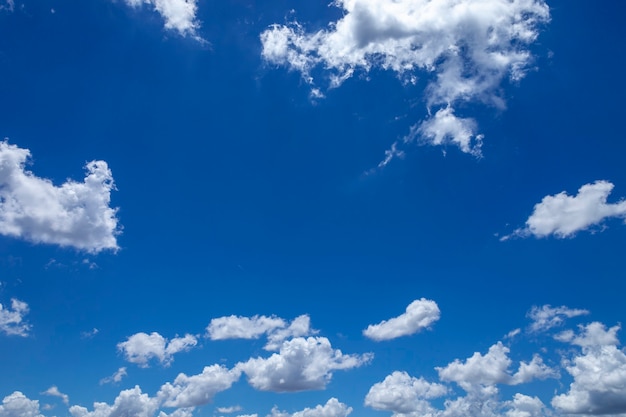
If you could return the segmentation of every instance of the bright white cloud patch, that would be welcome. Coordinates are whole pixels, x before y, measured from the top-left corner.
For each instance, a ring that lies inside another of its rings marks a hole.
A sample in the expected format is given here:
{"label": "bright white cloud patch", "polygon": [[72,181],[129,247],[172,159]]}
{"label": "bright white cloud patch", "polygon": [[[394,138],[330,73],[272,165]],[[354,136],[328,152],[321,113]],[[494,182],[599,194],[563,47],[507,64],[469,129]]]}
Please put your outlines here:
{"label": "bright white cloud patch", "polygon": [[335,398],[330,398],[325,405],[318,405],[314,408],[305,408],[305,409],[294,413],[290,413],[283,411],[279,411],[277,407],[273,407],[271,414],[267,417],[346,417],[351,413],[353,409]]}
{"label": "bright white cloud patch", "polygon": [[173,383],[167,383],[162,386],[157,396],[162,400],[165,407],[195,407],[209,403],[217,393],[229,389],[233,383],[240,379],[241,371],[237,369],[230,370],[220,365],[206,366],[201,374],[189,376],[183,373],[179,374]]}
{"label": "bright white cloud patch", "polygon": [[160,14],[165,21],[165,28],[169,30],[175,30],[180,34],[184,36],[188,35],[198,39],[196,32],[200,26],[196,16],[197,10],[197,0],[125,0],[126,4],[135,8],[139,7],[143,4],[147,5],[151,7]]}
{"label": "bright white cloud patch", "polygon": [[29,311],[28,303],[15,299],[11,299],[11,308],[7,308],[0,304],[0,331],[8,335],[15,335],[24,337],[27,336],[31,326],[24,321],[24,317]]}
{"label": "bright white cloud patch", "polygon": [[229,414],[237,412],[242,410],[242,407],[238,405],[234,406],[226,407],[217,407],[217,412],[225,414]]}
{"label": "bright white cloud patch", "polygon": [[365,399],[365,405],[378,410],[391,411],[395,414],[400,415],[412,414],[421,415],[427,415],[431,414],[435,411],[428,400],[440,397],[446,394],[448,390],[444,385],[428,382],[422,378],[415,378],[410,376],[405,372],[396,371],[385,378],[382,382],[374,384],[370,389]]}
{"label": "bright white cloud patch", "polygon": [[72,247],[94,253],[107,249],[118,250],[116,237],[119,233],[118,221],[116,217],[116,210],[110,207],[110,194],[114,187],[112,174],[105,161],[93,161],[86,164],[87,175],[82,183],[68,180],[60,186],[53,185],[51,181],[37,177],[32,172],[25,170],[25,165],[30,157],[30,151],[5,142],[0,142],[0,234],[24,239],[32,242],[54,244]]}
{"label": "bright white cloud patch", "polygon": [[154,332],[149,335],[145,333],[141,332],[131,336],[124,342],[120,342],[117,346],[119,350],[123,353],[127,361],[137,364],[142,367],[147,367],[150,360],[154,358],[158,360],[162,365],[168,366],[173,359],[173,355],[180,352],[189,350],[198,344],[195,336],[188,334],[183,337],[177,337],[169,341],[158,333]]}
{"label": "bright white cloud patch", "polygon": [[113,417],[122,416],[145,417],[153,417],[158,407],[158,403],[157,399],[153,398],[142,392],[140,386],[135,386],[134,388],[121,391],[114,401],[113,406],[102,402],[93,403],[94,411],[89,411],[84,407],[75,405],[69,408],[70,414],[74,417]]}
{"label": "bright white cloud patch", "polygon": [[464,152],[480,153],[480,136],[476,134],[476,124],[472,119],[455,117],[453,107],[460,102],[480,102],[503,107],[505,102],[499,95],[499,88],[505,78],[515,81],[522,79],[532,59],[528,47],[538,37],[538,26],[549,21],[550,16],[547,4],[542,0],[340,0],[331,4],[343,9],[343,18],[329,24],[328,28],[308,34],[298,22],[286,25],[274,25],[261,34],[262,56],[268,63],[286,66],[301,73],[306,81],[313,84],[313,69],[322,67],[330,73],[330,87],[337,87],[359,70],[366,72],[375,67],[393,71],[411,83],[423,75],[430,80],[425,92],[428,109],[436,108],[435,117],[414,128],[415,136],[408,135],[407,140],[417,137],[434,144],[456,143]]}
{"label": "bright white cloud patch", "polygon": [[539,332],[546,331],[562,324],[565,318],[571,318],[589,314],[589,311],[581,309],[572,309],[565,306],[557,307],[552,307],[549,305],[545,305],[541,307],[533,306],[527,316],[533,321],[529,327],[529,331],[534,332]]}
{"label": "bright white cloud patch", "polygon": [[514,236],[523,237],[534,236],[539,238],[553,235],[559,238],[571,237],[580,231],[586,230],[594,226],[598,226],[605,220],[613,217],[626,218],[626,201],[621,201],[617,203],[607,203],[607,199],[614,187],[613,183],[606,181],[597,181],[590,184],[586,184],[579,188],[577,196],[569,196],[564,191],[558,194],[544,197],[541,202],[535,205],[533,212],[526,222],[526,226],[501,239],[506,240]]}
{"label": "bright white cloud patch", "polygon": [[581,347],[582,353],[566,363],[566,369],[574,379],[566,393],[555,396],[552,400],[552,405],[561,412],[568,414],[603,415],[622,415],[626,413],[626,356],[622,350],[617,347],[618,341],[616,336],[619,326],[615,326],[607,330],[603,324],[595,322],[586,326],[582,326],[579,334],[571,338],[570,344]]}
{"label": "bright white cloud patch", "polygon": [[440,311],[435,301],[423,299],[413,301],[406,309],[405,313],[397,317],[387,320],[385,320],[378,324],[368,326],[362,333],[367,337],[377,341],[388,340],[403,336],[412,335],[428,327],[440,318]]}
{"label": "bright white cloud patch", "polygon": [[274,351],[279,349],[283,341],[288,338],[306,336],[317,332],[310,328],[310,317],[307,315],[302,315],[296,318],[290,323],[283,319],[275,316],[261,316],[257,315],[249,317],[236,316],[232,315],[223,317],[212,319],[207,328],[207,336],[212,340],[241,339],[257,339],[263,335],[267,335],[268,341],[265,347],[266,350]]}
{"label": "bright white cloud patch", "polygon": [[372,356],[368,354],[364,355],[345,355],[339,350],[333,349],[328,339],[321,337],[298,337],[283,343],[279,351],[268,358],[252,358],[245,362],[237,364],[237,368],[247,375],[249,384],[259,390],[281,392],[312,390],[323,389],[330,380],[334,370],[345,370],[357,367],[369,362]]}
{"label": "bright white cloud patch", "polygon": [[64,404],[69,405],[69,397],[68,395],[61,392],[59,390],[57,386],[52,386],[41,394],[45,395],[52,396],[60,398],[63,402]]}
{"label": "bright white cloud patch", "polygon": [[22,393],[16,390],[15,392],[5,397],[0,406],[0,417],[43,417],[39,412],[39,402],[36,400],[30,400]]}

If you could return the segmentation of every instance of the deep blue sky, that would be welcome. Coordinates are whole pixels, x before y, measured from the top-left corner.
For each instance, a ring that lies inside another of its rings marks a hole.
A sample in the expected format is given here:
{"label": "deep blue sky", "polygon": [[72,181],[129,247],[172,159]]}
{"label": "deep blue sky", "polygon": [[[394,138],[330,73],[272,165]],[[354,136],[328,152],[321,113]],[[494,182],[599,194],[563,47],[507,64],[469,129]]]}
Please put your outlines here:
{"label": "deep blue sky", "polygon": [[[551,402],[553,397],[583,388],[561,364],[561,350],[583,355],[579,345],[555,341],[552,334],[596,321],[611,327],[626,320],[623,211],[566,236],[500,238],[522,227],[544,197],[565,191],[574,197],[581,186],[603,179],[615,185],[608,203],[618,202],[626,193],[622,97],[626,96],[624,4],[617,2],[547,0],[551,20],[536,25],[537,39],[524,47],[532,54],[525,77],[515,83],[503,78],[496,87],[507,108],[497,108],[476,100],[454,102],[455,109],[474,118],[484,138],[481,158],[465,153],[453,144],[438,146],[415,142],[402,145],[404,155],[377,169],[387,150],[427,117],[427,89],[435,74],[415,70],[420,79],[413,85],[401,82],[397,73],[374,64],[368,72],[360,68],[338,88],[327,89],[325,64],[314,67],[314,88],[295,70],[263,59],[260,35],[271,26],[297,19],[307,33],[326,28],[346,12],[325,2],[197,2],[195,33],[164,28],[164,18],[149,2],[134,9],[121,0],[55,1],[16,0],[13,10],[0,9],[0,136],[32,155],[26,169],[58,186],[69,178],[81,183],[87,161],[106,160],[117,187],[110,194],[121,234],[116,235],[118,250],[89,250],[30,239],[27,233],[0,236],[0,303],[8,312],[13,298],[29,304],[28,329],[22,336],[0,331],[0,399],[18,391],[38,403],[45,416],[79,416],[58,398],[41,394],[53,385],[69,396],[69,406],[80,405],[92,411],[94,401],[113,403],[119,392],[139,385],[151,398],[180,372],[193,376],[214,363],[230,368],[253,357],[269,357],[264,339],[216,341],[204,336],[210,320],[225,316],[275,315],[288,321],[308,313],[313,328],[345,354],[373,353],[373,360],[352,369],[334,371],[325,388],[282,394],[255,389],[246,383],[248,374],[192,412],[197,416],[223,415],[216,407],[241,406],[233,415],[269,415],[274,405],[290,414],[335,398],[353,408],[353,416],[389,415],[392,408],[379,411],[363,402],[370,388],[397,369],[432,382],[446,383],[451,394],[431,401],[434,407],[444,409],[443,399],[470,395],[457,382],[440,379],[435,368],[466,359],[500,341],[511,346],[511,376],[537,352],[560,376],[513,386],[499,381],[498,402],[510,401],[515,393],[535,396],[558,415],[568,413]],[[153,359],[146,369],[129,362],[117,344],[140,332],[157,332],[168,340],[189,333],[197,336],[198,346],[175,355],[170,367]],[[442,317],[428,329],[390,341],[372,341],[361,333],[367,326],[401,315],[412,301],[423,298],[437,302]],[[544,333],[528,332],[530,308],[547,305],[589,310]],[[129,375],[113,385],[98,382],[125,366]],[[310,91],[320,86],[326,98],[311,100]],[[626,404],[617,401],[613,415],[626,415]],[[503,338],[515,328],[523,329],[517,338]],[[0,417],[16,415],[0,408]],[[96,327],[93,337],[80,336]]]}

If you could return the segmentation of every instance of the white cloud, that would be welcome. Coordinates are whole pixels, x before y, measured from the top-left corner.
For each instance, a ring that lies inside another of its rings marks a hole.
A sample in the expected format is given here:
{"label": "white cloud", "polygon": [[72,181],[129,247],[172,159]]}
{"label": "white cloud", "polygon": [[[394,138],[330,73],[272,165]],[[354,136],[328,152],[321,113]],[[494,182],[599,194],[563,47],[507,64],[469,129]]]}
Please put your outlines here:
{"label": "white cloud", "polygon": [[365,405],[378,410],[392,411],[396,415],[404,415],[413,413],[419,415],[427,415],[432,414],[434,410],[428,400],[446,395],[448,390],[444,385],[428,382],[424,379],[411,377],[405,372],[395,371],[381,382],[373,385],[366,396],[365,401]]}
{"label": "white cloud", "polygon": [[196,34],[200,24],[197,19],[197,0],[125,0],[126,4],[135,8],[139,7],[143,4],[153,7],[162,17],[165,21],[165,28],[169,30],[176,30],[181,36],[191,36],[201,41],[201,38]]}
{"label": "white cloud", "polygon": [[516,393],[512,401],[507,402],[507,405],[510,409],[505,414],[506,417],[541,417],[547,414],[544,413],[545,406],[541,400],[536,397],[532,397],[518,393]]}
{"label": "white cloud", "polygon": [[162,386],[157,396],[162,399],[165,407],[195,407],[209,403],[217,393],[227,390],[240,378],[241,372],[238,368],[230,370],[220,365],[212,365],[204,368],[202,373],[196,375],[188,376],[181,372],[176,378],[173,383],[167,383]]}
{"label": "white cloud", "polygon": [[93,406],[93,412],[84,407],[75,405],[69,408],[70,414],[74,417],[115,417],[122,416],[145,417],[152,417],[158,408],[158,400],[150,397],[146,394],[142,392],[140,386],[135,386],[134,388],[121,391],[114,401],[113,406],[102,402],[95,402]]}
{"label": "white cloud", "polygon": [[328,339],[321,337],[298,337],[283,343],[279,351],[268,358],[253,358],[238,364],[237,368],[246,373],[250,385],[259,390],[282,392],[323,389],[332,377],[332,371],[349,369],[360,366],[370,361],[372,356],[368,354],[362,355],[345,355],[339,350],[333,349]]}
{"label": "white cloud", "polygon": [[480,137],[475,134],[475,122],[467,118],[457,118],[453,113],[453,107],[460,102],[480,102],[504,108],[504,101],[499,95],[500,86],[505,79],[517,81],[523,78],[532,58],[527,48],[538,36],[538,26],[549,21],[549,8],[543,0],[337,0],[332,4],[343,9],[343,17],[317,32],[307,33],[299,23],[272,26],[261,34],[262,56],[270,64],[281,65],[300,72],[308,83],[314,84],[313,71],[320,66],[329,72],[330,87],[337,87],[358,71],[368,72],[372,68],[391,70],[410,83],[423,76],[430,80],[425,93],[428,108],[438,108],[435,118],[413,129],[422,139],[431,143],[455,143],[465,152],[480,153]]}
{"label": "white cloud", "polygon": [[565,318],[571,318],[589,314],[589,311],[581,309],[571,309],[565,306],[555,307],[554,308],[549,305],[545,305],[541,307],[533,306],[527,315],[533,321],[529,327],[529,332],[543,332],[562,324]]}
{"label": "white cloud", "polygon": [[127,368],[125,367],[120,367],[114,374],[108,377],[104,378],[100,381],[100,384],[113,383],[117,383],[121,382],[122,379],[127,376]]}
{"label": "white cloud", "polygon": [[15,392],[5,397],[0,406],[0,417],[43,417],[39,412],[39,402],[36,400],[30,400],[22,393],[16,390]]}
{"label": "white cloud", "polygon": [[512,237],[523,237],[534,236],[539,238],[553,235],[559,238],[571,237],[579,232],[601,224],[605,220],[612,217],[626,218],[626,201],[621,201],[617,203],[607,203],[607,199],[614,186],[610,181],[597,181],[590,184],[586,184],[580,187],[576,196],[568,196],[565,191],[558,194],[544,197],[541,202],[535,205],[533,212],[526,222],[526,227],[515,230],[510,236],[505,236],[500,240],[506,240]]}
{"label": "white cloud", "polygon": [[3,332],[8,335],[15,335],[24,337],[27,336],[31,327],[29,323],[24,322],[24,317],[29,311],[28,303],[15,299],[11,299],[11,309],[4,308],[2,304],[0,304],[0,332]]}
{"label": "white cloud", "polygon": [[228,414],[240,411],[242,410],[242,407],[238,405],[234,405],[236,406],[224,407],[217,407],[216,409],[218,413]]}
{"label": "white cloud", "polygon": [[388,340],[400,337],[414,334],[428,327],[440,318],[440,311],[437,305],[434,301],[421,298],[420,300],[416,300],[407,306],[405,313],[397,317],[388,320],[384,320],[378,324],[368,326],[362,333],[367,337],[377,341]]}
{"label": "white cloud", "polygon": [[595,322],[586,326],[582,326],[579,334],[571,339],[571,344],[581,347],[582,353],[576,356],[570,361],[566,361],[566,370],[572,375],[573,379],[568,392],[555,396],[552,400],[553,407],[566,414],[605,415],[621,415],[626,414],[626,356],[622,350],[618,349],[617,332],[620,326],[615,326],[607,330],[603,324]]}
{"label": "white cloud", "polygon": [[117,210],[110,207],[110,194],[114,187],[112,174],[105,161],[93,161],[86,164],[87,175],[82,183],[68,180],[60,186],[53,185],[51,181],[37,177],[30,171],[25,170],[25,165],[30,157],[30,151],[2,141],[0,145],[0,234],[24,239],[36,243],[54,244],[72,247],[94,253],[107,249],[118,250],[116,237],[120,232],[116,215]]}
{"label": "white cloud", "polygon": [[41,394],[61,398],[64,404],[69,405],[69,397],[68,395],[61,392],[59,390],[57,386],[52,386]]}
{"label": "white cloud", "polygon": [[310,328],[310,317],[307,315],[302,315],[297,317],[290,323],[283,319],[275,316],[261,316],[257,315],[250,317],[245,317],[232,315],[213,319],[207,327],[207,336],[212,340],[241,339],[257,339],[263,335],[267,335],[268,341],[264,348],[271,351],[278,350],[285,339],[293,337],[300,337],[318,333]]}
{"label": "white cloud", "polygon": [[303,410],[293,413],[292,414],[284,411],[280,411],[275,407],[273,408],[271,414],[267,417],[346,417],[351,413],[353,409],[345,404],[340,402],[335,398],[330,398],[325,405],[318,405],[314,408],[306,408]]}
{"label": "white cloud", "polygon": [[500,384],[515,385],[528,382],[534,379],[544,379],[558,375],[554,370],[545,365],[539,356],[535,355],[529,363],[521,362],[518,370],[514,375],[509,372],[512,361],[508,356],[509,348],[499,342],[490,347],[488,353],[484,355],[476,352],[463,363],[457,359],[445,367],[437,367],[440,379],[444,381],[454,381],[467,392],[475,392]]}
{"label": "white cloud", "polygon": [[81,332],[81,338],[88,339],[90,339],[97,335],[99,333],[99,329],[95,328],[91,329],[93,330]]}
{"label": "white cloud", "polygon": [[142,367],[147,367],[150,359],[155,358],[162,364],[167,367],[173,359],[173,355],[182,351],[187,351],[197,345],[197,340],[195,336],[187,334],[183,337],[177,337],[169,341],[158,333],[154,332],[149,335],[145,333],[141,332],[131,336],[124,342],[118,343],[117,347],[124,355],[127,361],[137,364]]}

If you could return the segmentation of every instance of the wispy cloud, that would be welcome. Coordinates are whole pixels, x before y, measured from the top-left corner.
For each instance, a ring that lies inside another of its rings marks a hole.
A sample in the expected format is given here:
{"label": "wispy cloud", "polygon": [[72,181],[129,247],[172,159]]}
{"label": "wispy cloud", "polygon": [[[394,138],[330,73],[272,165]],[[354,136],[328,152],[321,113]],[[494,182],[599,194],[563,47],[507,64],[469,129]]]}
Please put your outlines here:
{"label": "wispy cloud", "polygon": [[8,335],[14,335],[26,337],[31,327],[28,323],[24,321],[24,317],[29,311],[28,303],[15,299],[11,299],[11,308],[7,308],[0,304],[0,331]]}
{"label": "wispy cloud", "polygon": [[435,301],[423,299],[413,301],[406,309],[405,313],[397,317],[392,318],[373,325],[369,325],[363,332],[366,337],[378,341],[389,340],[404,336],[411,335],[429,327],[440,318],[440,311]]}

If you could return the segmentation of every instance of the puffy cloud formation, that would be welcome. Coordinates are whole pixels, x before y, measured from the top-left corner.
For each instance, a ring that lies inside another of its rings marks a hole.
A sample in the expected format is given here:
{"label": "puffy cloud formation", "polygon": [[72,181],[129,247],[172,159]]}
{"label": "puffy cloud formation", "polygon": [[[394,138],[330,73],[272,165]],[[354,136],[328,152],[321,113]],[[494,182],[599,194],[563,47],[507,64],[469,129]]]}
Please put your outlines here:
{"label": "puffy cloud formation", "polygon": [[306,336],[317,332],[310,328],[310,318],[307,314],[299,316],[290,323],[283,319],[275,316],[261,316],[257,315],[250,317],[245,317],[232,315],[213,319],[207,327],[207,336],[212,340],[239,339],[257,339],[263,335],[267,335],[268,341],[265,347],[266,350],[274,351],[279,349],[283,341],[288,338]]}
{"label": "puffy cloud formation", "polygon": [[407,306],[405,313],[397,317],[388,320],[384,320],[378,324],[368,326],[363,332],[366,337],[378,341],[394,339],[400,337],[414,334],[429,326],[440,318],[440,311],[436,302],[422,298],[420,300],[416,300]]}
{"label": "puffy cloud formation", "polygon": [[549,305],[545,305],[541,307],[533,306],[529,312],[528,317],[533,320],[529,327],[529,332],[543,332],[560,325],[563,323],[565,318],[571,318],[589,314],[589,311],[581,309],[571,309],[565,306],[557,307],[552,307]]}
{"label": "puffy cloud formation", "polygon": [[235,366],[247,375],[249,384],[259,390],[266,391],[285,392],[323,389],[332,377],[332,371],[349,369],[360,366],[370,361],[372,357],[370,354],[360,355],[345,355],[339,350],[333,349],[328,339],[323,337],[298,337],[283,343],[279,351],[268,358],[252,358],[245,362],[240,363]]}
{"label": "puffy cloud formation", "polygon": [[86,164],[87,175],[82,183],[68,180],[60,186],[53,185],[51,181],[37,177],[32,172],[25,170],[25,165],[30,157],[30,151],[2,141],[0,145],[0,234],[24,239],[36,243],[46,243],[72,247],[92,253],[96,253],[106,249],[118,250],[116,237],[120,232],[116,215],[116,209],[110,207],[110,194],[114,187],[112,174],[105,161],[92,161]]}
{"label": "puffy cloud formation", "polygon": [[558,194],[544,197],[541,202],[535,205],[533,212],[526,222],[526,227],[515,230],[510,236],[505,236],[500,240],[506,240],[514,236],[523,237],[534,236],[539,238],[553,235],[559,238],[571,237],[580,231],[599,225],[606,219],[613,217],[626,218],[626,201],[621,201],[613,204],[607,203],[607,199],[614,186],[610,181],[597,181],[590,184],[586,184],[580,187],[576,196],[569,196],[564,191]]}
{"label": "puffy cloud formation", "polygon": [[177,376],[173,383],[167,383],[162,386],[158,394],[159,398],[163,399],[164,406],[169,407],[195,407],[209,403],[217,393],[228,389],[240,378],[241,372],[238,368],[230,370],[220,365],[212,365],[204,368],[202,373],[196,375],[188,376],[182,373]]}
{"label": "puffy cloud formation", "polygon": [[418,76],[428,77],[429,81],[425,94],[428,108],[438,108],[434,116],[412,130],[417,135],[408,135],[407,142],[416,138],[435,144],[455,143],[465,152],[480,153],[481,136],[476,134],[476,124],[472,119],[456,117],[453,108],[458,102],[480,102],[504,108],[504,102],[498,91],[504,79],[521,80],[532,58],[527,48],[538,37],[538,26],[549,22],[550,16],[548,5],[542,0],[338,0],[331,4],[343,9],[343,17],[326,28],[313,33],[307,33],[299,23],[284,25],[275,24],[261,34],[262,56],[268,63],[286,66],[301,73],[307,82],[314,83],[312,72],[318,66],[330,72],[330,87],[337,87],[359,70],[366,72],[375,67],[393,71],[409,82],[415,82]]}
{"label": "puffy cloud formation", "polygon": [[405,372],[396,371],[385,378],[382,382],[374,384],[370,389],[365,399],[365,405],[378,410],[392,411],[397,415],[407,415],[411,414],[420,415],[427,415],[432,414],[434,410],[428,400],[440,397],[447,394],[448,390],[444,385],[428,382],[422,378],[415,378],[410,376]]}
{"label": "puffy cloud formation", "polygon": [[304,410],[296,412],[292,414],[284,411],[280,411],[275,407],[273,408],[271,414],[267,417],[346,417],[351,413],[353,409],[345,404],[340,402],[335,398],[330,398],[325,405],[318,405],[314,408],[305,408]]}
{"label": "puffy cloud formation", "polygon": [[149,335],[145,333],[141,332],[131,336],[124,342],[118,343],[117,347],[124,355],[127,361],[137,364],[142,367],[147,367],[150,359],[154,358],[158,359],[161,364],[168,366],[173,359],[173,355],[182,351],[187,351],[197,345],[197,340],[195,336],[187,334],[183,337],[177,337],[169,341],[158,333],[154,332]]}
{"label": "puffy cloud formation", "polygon": [[617,332],[620,326],[615,326],[607,330],[603,324],[594,322],[582,327],[578,335],[572,334],[568,341],[573,345],[581,347],[582,352],[571,360],[566,362],[566,370],[574,378],[567,393],[555,396],[552,400],[553,407],[566,414],[605,415],[622,415],[626,413],[626,355],[618,347]]}
{"label": "puffy cloud formation", "polygon": [[506,404],[509,408],[505,415],[507,417],[540,417],[546,415],[545,411],[545,406],[539,398],[535,397],[531,397],[523,394],[519,393],[515,394],[513,399]]}
{"label": "puffy cloud formation", "polygon": [[132,7],[137,8],[144,4],[153,7],[162,17],[165,21],[165,28],[169,30],[176,30],[181,36],[191,36],[200,40],[196,32],[200,25],[196,18],[197,6],[197,0],[125,0],[126,4]]}
{"label": "puffy cloud formation", "polygon": [[108,377],[104,378],[100,380],[100,384],[115,383],[120,383],[123,378],[127,376],[127,368],[125,367],[120,367],[114,374]]}
{"label": "puffy cloud formation", "polygon": [[117,397],[112,405],[101,402],[94,403],[94,411],[89,411],[84,407],[75,405],[69,408],[70,414],[74,417],[111,417],[122,416],[145,417],[153,417],[158,408],[158,401],[142,392],[139,386],[135,386],[133,389],[123,390]]}
{"label": "puffy cloud formation", "polygon": [[24,317],[29,311],[28,303],[15,299],[11,299],[11,308],[7,309],[0,303],[0,332],[3,332],[8,335],[16,335],[24,337],[27,336],[31,327],[28,323],[24,322]]}
{"label": "puffy cloud formation", "polygon": [[64,404],[69,405],[69,397],[68,395],[61,392],[59,390],[57,386],[51,386],[51,387],[42,393],[42,394],[50,396],[58,397],[62,400]]}
{"label": "puffy cloud formation", "polygon": [[0,417],[43,417],[39,412],[39,402],[36,400],[30,400],[22,393],[16,390],[15,392],[5,397],[0,406]]}

